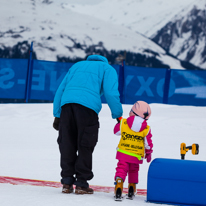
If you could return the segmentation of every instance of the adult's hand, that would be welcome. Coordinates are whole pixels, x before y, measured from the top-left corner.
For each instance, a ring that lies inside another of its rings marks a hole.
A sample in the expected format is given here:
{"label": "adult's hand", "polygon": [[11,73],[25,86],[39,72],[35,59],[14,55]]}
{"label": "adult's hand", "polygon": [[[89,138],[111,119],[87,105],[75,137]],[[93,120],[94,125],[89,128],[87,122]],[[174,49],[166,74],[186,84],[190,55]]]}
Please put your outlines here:
{"label": "adult's hand", "polygon": [[55,117],[54,120],[53,124],[53,128],[58,131],[59,129],[60,118]]}

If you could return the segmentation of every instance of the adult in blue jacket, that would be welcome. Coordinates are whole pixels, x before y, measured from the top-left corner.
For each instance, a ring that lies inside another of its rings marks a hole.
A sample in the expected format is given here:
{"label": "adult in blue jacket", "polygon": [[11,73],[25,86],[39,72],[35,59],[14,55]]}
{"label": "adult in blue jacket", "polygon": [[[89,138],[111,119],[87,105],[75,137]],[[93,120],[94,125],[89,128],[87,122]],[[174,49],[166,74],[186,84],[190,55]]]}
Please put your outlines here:
{"label": "adult in blue jacket", "polygon": [[122,116],[122,106],[119,98],[117,73],[113,67],[109,65],[108,61],[105,57],[98,55],[91,55],[85,61],[81,61],[73,65],[69,70],[56,92],[53,104],[53,114],[55,118],[53,125],[55,129],[59,130],[58,142],[61,156],[61,182],[63,185],[63,193],[73,193],[73,184],[76,185],[75,192],[77,194],[93,194],[93,190],[89,186],[87,181],[93,179],[92,164],[92,154],[98,139],[98,130],[99,126],[98,115],[101,109],[101,95],[104,95],[111,111],[112,118],[118,118]]}

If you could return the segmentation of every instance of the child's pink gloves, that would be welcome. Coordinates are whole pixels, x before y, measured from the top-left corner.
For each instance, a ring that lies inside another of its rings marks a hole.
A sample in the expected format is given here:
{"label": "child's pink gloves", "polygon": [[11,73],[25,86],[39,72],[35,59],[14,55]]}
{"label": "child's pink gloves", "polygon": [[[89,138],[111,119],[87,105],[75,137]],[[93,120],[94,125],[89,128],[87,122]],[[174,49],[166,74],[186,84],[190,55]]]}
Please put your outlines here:
{"label": "child's pink gloves", "polygon": [[149,164],[150,160],[151,162],[151,153],[145,155],[145,158]]}

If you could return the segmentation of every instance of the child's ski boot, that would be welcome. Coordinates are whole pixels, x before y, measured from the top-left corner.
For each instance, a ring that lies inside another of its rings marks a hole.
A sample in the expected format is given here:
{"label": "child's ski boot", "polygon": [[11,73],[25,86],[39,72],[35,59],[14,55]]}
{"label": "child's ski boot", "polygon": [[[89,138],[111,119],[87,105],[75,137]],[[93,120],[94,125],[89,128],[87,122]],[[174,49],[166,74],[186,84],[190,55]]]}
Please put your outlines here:
{"label": "child's ski boot", "polygon": [[127,199],[131,199],[131,201],[134,197],[136,193],[136,184],[134,183],[129,183],[128,188],[128,190]]}
{"label": "child's ski boot", "polygon": [[114,189],[115,196],[114,197],[115,201],[122,201],[123,196],[122,198],[123,185],[123,181],[122,178],[118,177],[117,176],[116,181],[114,184],[115,184],[115,191]]}

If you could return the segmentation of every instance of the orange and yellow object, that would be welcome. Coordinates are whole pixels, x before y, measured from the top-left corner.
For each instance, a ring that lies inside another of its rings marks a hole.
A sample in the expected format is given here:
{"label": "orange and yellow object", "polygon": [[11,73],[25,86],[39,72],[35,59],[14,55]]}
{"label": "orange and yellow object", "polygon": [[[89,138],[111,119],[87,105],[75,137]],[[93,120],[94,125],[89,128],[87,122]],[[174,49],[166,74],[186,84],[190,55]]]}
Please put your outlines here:
{"label": "orange and yellow object", "polygon": [[191,151],[193,155],[197,155],[199,152],[199,145],[197,144],[192,144],[192,146],[187,146],[187,148],[185,143],[181,143],[180,149],[181,159],[185,159],[185,156],[188,151],[191,150]]}

